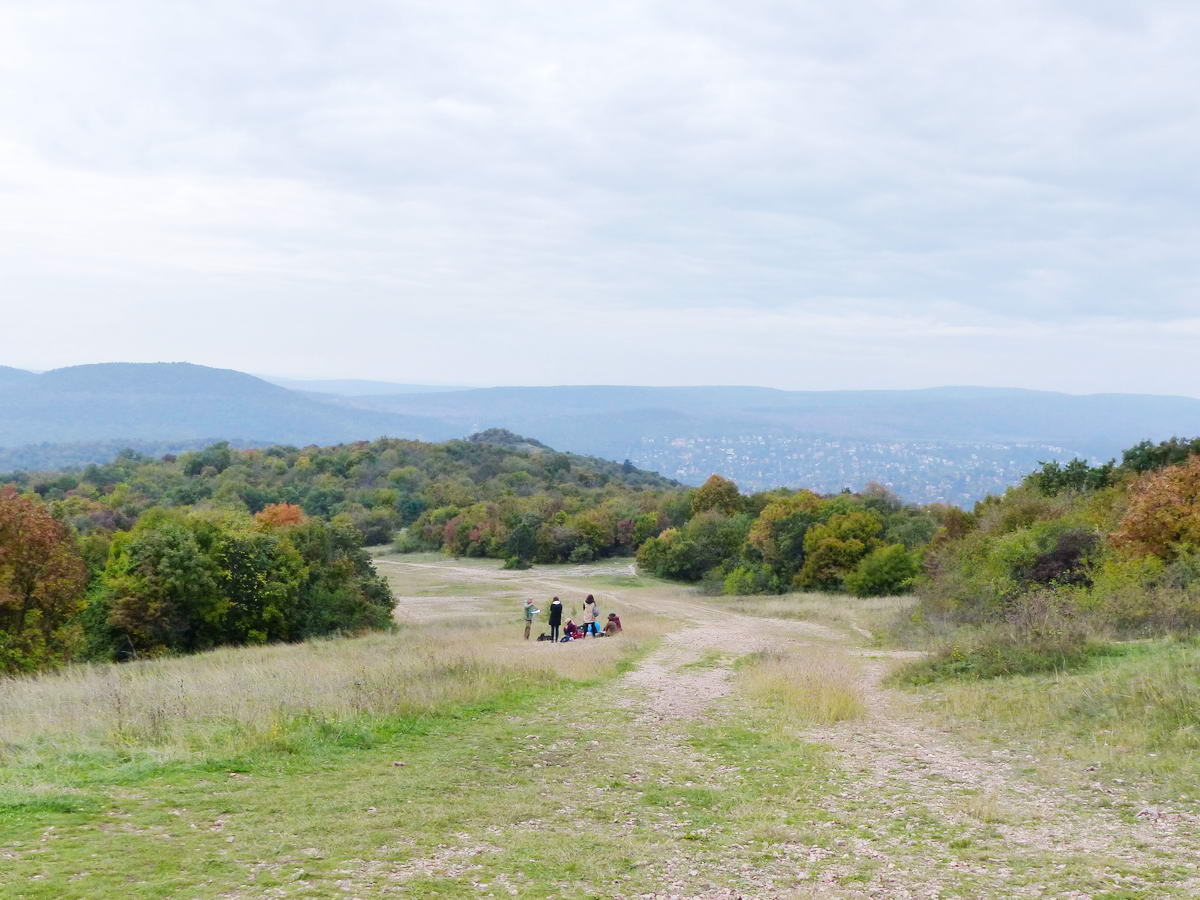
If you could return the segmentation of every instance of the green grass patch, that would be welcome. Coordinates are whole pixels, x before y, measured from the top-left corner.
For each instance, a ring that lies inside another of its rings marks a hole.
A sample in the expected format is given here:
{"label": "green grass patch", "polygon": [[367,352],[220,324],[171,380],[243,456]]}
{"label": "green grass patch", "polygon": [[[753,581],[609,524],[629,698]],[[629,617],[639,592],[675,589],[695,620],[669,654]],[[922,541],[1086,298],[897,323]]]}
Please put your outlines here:
{"label": "green grass patch", "polygon": [[927,657],[912,662],[900,668],[889,680],[894,684],[922,685],[945,680],[979,680],[1042,673],[1065,672],[1081,669],[1097,659],[1122,655],[1125,651],[1121,646],[1069,635],[1051,635],[1038,637],[1018,636],[984,630],[970,633],[943,644]]}
{"label": "green grass patch", "polygon": [[[217,897],[236,887],[258,896],[277,886],[286,895],[343,896],[336,886],[348,861],[381,859],[392,867],[411,857],[436,856],[439,843],[468,830],[488,845],[487,829],[537,815],[540,773],[532,766],[538,755],[528,748],[530,720],[542,710],[571,707],[583,692],[601,689],[633,660],[623,659],[604,676],[583,680],[552,680],[504,689],[481,701],[405,716],[362,715],[348,720],[308,715],[282,717],[269,734],[256,733],[237,755],[164,758],[151,746],[127,746],[81,752],[29,745],[6,757],[0,771],[0,850],[6,856],[0,876],[0,897],[19,883],[26,897]],[[419,897],[430,884],[443,896],[473,896],[469,878],[461,885],[417,876],[405,880],[403,893]],[[372,869],[364,863],[358,893],[371,893]],[[510,871],[522,870],[525,860],[495,856]],[[561,732],[538,726],[541,740],[563,739]]]}
{"label": "green grass patch", "polygon": [[956,679],[940,682],[929,700],[930,708],[952,727],[1008,745],[1017,742],[1033,748],[1039,761],[1061,761],[1087,780],[1103,782],[1117,777],[1136,786],[1139,796],[1171,800],[1200,798],[1200,645],[1195,640],[1148,642],[1114,646],[1076,670],[989,679]]}
{"label": "green grass patch", "polygon": [[706,649],[698,659],[679,667],[680,671],[697,670],[701,670],[715,668],[720,666],[726,657],[726,654],[713,649]]}

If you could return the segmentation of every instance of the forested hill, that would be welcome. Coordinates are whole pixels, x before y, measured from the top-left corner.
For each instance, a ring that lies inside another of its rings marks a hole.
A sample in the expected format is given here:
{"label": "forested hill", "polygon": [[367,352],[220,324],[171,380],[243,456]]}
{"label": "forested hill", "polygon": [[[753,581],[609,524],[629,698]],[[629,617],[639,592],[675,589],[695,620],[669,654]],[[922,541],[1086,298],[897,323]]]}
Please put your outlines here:
{"label": "forested hill", "polygon": [[389,435],[437,440],[462,433],[441,422],[418,416],[358,409],[291,391],[244,373],[181,363],[132,364],[114,363],[76,366],[35,374],[13,369],[0,369],[0,447],[53,443],[123,441],[163,442],[218,438],[253,442],[328,443]]}
{"label": "forested hill", "polygon": [[535,435],[558,448],[632,462],[695,485],[716,471],[755,491],[786,485],[830,493],[879,481],[912,502],[948,502],[964,506],[1011,486],[1042,461],[1082,457],[1101,462],[1119,454],[1123,448],[1143,439],[1163,440],[1179,434],[1200,433],[1200,400],[1188,397],[1121,394],[1078,395],[1015,389],[952,387],[921,390],[831,391],[787,391],[756,387],[680,387],[566,386],[480,389],[456,392],[344,398],[358,408],[437,418],[464,433],[493,425]]}
{"label": "forested hill", "polygon": [[0,476],[0,487],[7,482],[56,503],[59,515],[83,534],[97,527],[129,527],[143,511],[154,506],[189,506],[257,513],[273,503],[298,505],[306,514],[327,519],[343,514],[374,544],[390,540],[396,528],[412,523],[427,510],[464,508],[512,497],[544,518],[597,506],[610,497],[628,497],[644,492],[678,492],[680,485],[653,473],[601,459],[557,452],[536,441],[501,430],[491,430],[466,439],[436,444],[396,439],[323,447],[272,446],[262,449],[237,450],[222,442],[198,451],[156,458],[126,451],[111,462],[65,471],[20,471]]}

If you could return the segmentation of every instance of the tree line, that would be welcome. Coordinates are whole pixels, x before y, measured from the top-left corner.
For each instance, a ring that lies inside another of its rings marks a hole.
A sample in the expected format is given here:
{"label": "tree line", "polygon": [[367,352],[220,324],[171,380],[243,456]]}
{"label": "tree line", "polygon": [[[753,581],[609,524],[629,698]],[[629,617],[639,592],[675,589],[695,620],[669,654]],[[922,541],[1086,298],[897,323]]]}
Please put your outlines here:
{"label": "tree line", "polygon": [[203,650],[217,645],[299,640],[319,635],[387,626],[391,621],[392,596],[362,546],[391,541],[398,529],[443,518],[462,539],[445,545],[449,551],[478,552],[468,520],[483,506],[501,503],[510,514],[485,542],[488,553],[532,554],[533,519],[552,521],[557,558],[590,558],[625,547],[595,524],[618,510],[650,508],[679,489],[673,482],[622,464],[558,453],[505,432],[490,432],[471,440],[432,444],[387,439],[332,447],[273,447],[238,451],[226,443],[156,458],[126,449],[110,463],[49,472],[17,472],[0,478],[0,672],[28,671],[75,660],[110,660]]}
{"label": "tree line", "polygon": [[221,645],[292,641],[330,633],[382,627],[391,621],[392,595],[361,547],[361,535],[348,523],[309,518],[297,507],[281,504],[266,507],[255,516],[236,511],[151,507],[128,530],[77,532],[36,494],[20,494],[11,484],[0,488],[0,672],[22,672],[73,661],[105,661],[203,650]]}

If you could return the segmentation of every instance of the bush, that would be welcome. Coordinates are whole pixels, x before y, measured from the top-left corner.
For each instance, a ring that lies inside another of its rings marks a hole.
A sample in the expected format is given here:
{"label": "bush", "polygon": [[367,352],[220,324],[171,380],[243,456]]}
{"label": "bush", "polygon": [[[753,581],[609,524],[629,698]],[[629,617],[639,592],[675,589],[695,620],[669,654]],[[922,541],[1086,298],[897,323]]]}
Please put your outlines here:
{"label": "bush", "polygon": [[1046,640],[1031,641],[1016,635],[984,631],[973,635],[966,641],[946,645],[929,658],[909,664],[893,677],[896,682],[919,685],[946,679],[983,679],[1078,669],[1098,656],[1113,655],[1116,650],[1102,643]]}
{"label": "bush", "polygon": [[1118,530],[1110,537],[1117,547],[1137,555],[1153,555],[1169,560],[1179,554],[1181,548],[1200,546],[1200,456],[1192,456],[1183,464],[1159,470],[1142,477],[1131,492],[1127,511]]}
{"label": "bush", "polygon": [[749,595],[753,594],[784,593],[784,584],[768,564],[753,565],[745,564],[732,569],[723,579],[722,592],[727,595]]}
{"label": "bush", "polygon": [[1080,596],[1080,603],[1096,621],[1115,633],[1136,637],[1161,635],[1166,632],[1189,633],[1200,630],[1200,557],[1193,551],[1168,564],[1156,557],[1112,557],[1093,570],[1093,585],[1090,591]]}
{"label": "bush", "polygon": [[845,577],[844,585],[851,594],[858,597],[890,596],[909,592],[919,571],[917,558],[899,543],[874,550],[860,561],[856,569]]}
{"label": "bush", "polygon": [[1066,607],[1053,594],[1034,594],[1023,605],[1014,609],[1006,622],[976,629],[945,642],[929,657],[907,665],[893,676],[893,680],[909,684],[924,684],[945,679],[983,679],[1079,668],[1098,656],[1114,654],[1113,648],[1095,638],[1074,610]]}
{"label": "bush", "polygon": [[883,544],[877,537],[883,528],[883,521],[875,514],[861,511],[853,511],[846,513],[833,515],[826,521],[808,528],[803,541],[804,563],[794,580],[798,587],[822,590],[836,590],[842,587],[844,578],[857,566],[864,557]]}
{"label": "bush", "polygon": [[684,527],[668,529],[658,536],[647,539],[636,552],[638,569],[658,577],[693,582],[701,580],[708,573],[736,556],[745,539],[750,523],[749,515],[743,514],[729,516],[713,511],[697,514]]}
{"label": "bush", "polygon": [[418,552],[436,550],[437,546],[432,542],[423,539],[420,533],[411,528],[404,528],[397,535],[393,543],[393,549],[398,553],[414,553]]}
{"label": "bush", "polygon": [[1101,538],[1096,533],[1083,529],[1072,529],[1058,535],[1053,547],[1037,557],[1024,575],[1030,581],[1043,585],[1064,585],[1089,586],[1091,581],[1086,569],[1089,558],[1098,547]]}

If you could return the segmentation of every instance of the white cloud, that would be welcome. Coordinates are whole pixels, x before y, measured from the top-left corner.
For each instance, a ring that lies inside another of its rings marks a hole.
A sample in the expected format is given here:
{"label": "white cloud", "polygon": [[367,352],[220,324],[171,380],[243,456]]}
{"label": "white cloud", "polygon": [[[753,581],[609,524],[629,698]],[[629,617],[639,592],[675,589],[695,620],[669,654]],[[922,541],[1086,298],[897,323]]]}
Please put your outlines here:
{"label": "white cloud", "polygon": [[1,361],[39,367],[104,358],[179,358],[264,371],[477,382],[756,382],[796,387],[979,383],[1200,393],[1200,377],[1157,351],[1194,352],[1199,227],[1196,221],[1200,10],[1182,2],[981,2],[973,4],[630,2],[607,4],[361,3],[339,9],[311,2],[165,4],[60,2],[0,4],[0,269],[8,323],[34,336]]}

